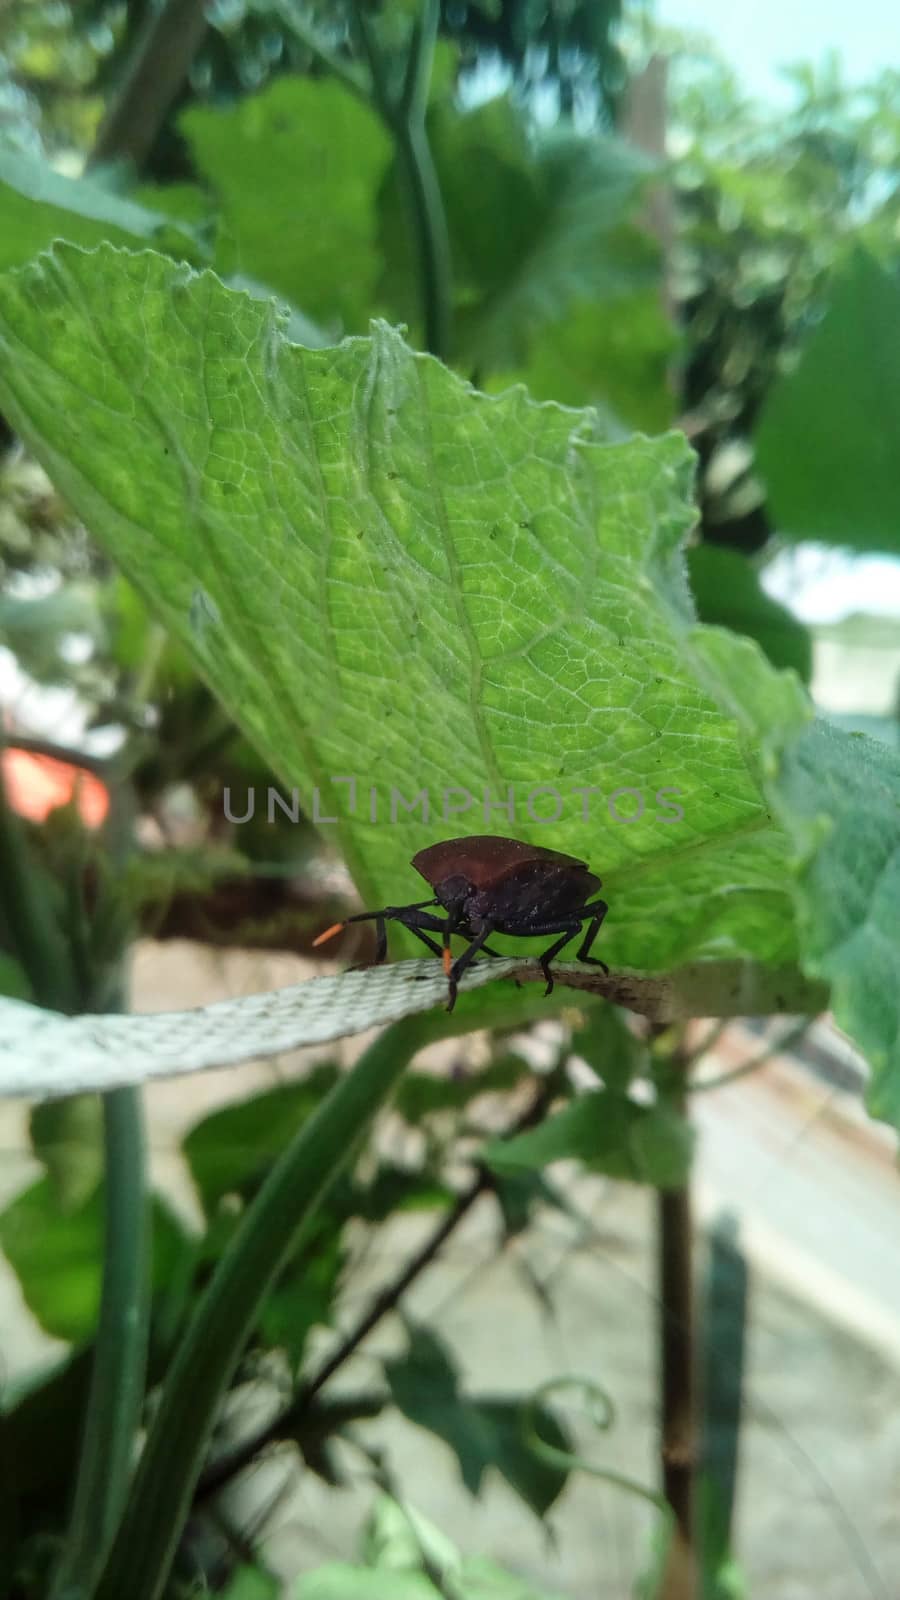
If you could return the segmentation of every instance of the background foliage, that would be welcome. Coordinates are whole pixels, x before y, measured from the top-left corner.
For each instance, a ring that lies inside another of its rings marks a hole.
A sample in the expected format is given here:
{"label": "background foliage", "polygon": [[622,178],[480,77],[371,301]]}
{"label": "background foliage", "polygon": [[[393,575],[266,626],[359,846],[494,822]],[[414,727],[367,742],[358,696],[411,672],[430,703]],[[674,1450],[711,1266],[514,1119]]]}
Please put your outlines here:
{"label": "background foliage", "polygon": [[[810,634],[760,583],[772,555],[799,540],[897,554],[898,74],[851,93],[834,72],[796,71],[794,111],[776,119],[747,104],[722,66],[670,39],[669,160],[653,134],[652,78],[616,4],[411,6],[399,3],[187,7],[12,5],[0,20],[0,563],[0,625],[23,679],[76,694],[85,752],[72,752],[104,786],[110,813],[98,833],[83,805],[3,817],[2,990],[68,1011],[121,1005],[123,955],[139,932],[302,951],[353,902],[323,842],[332,839],[367,903],[395,899],[433,819],[376,828],[346,795],[334,835],[313,826],[312,789],[338,773],[386,772],[408,802],[421,789],[557,786],[566,806],[552,841],[600,865],[611,898],[606,957],[649,973],[721,954],[830,984],[833,1011],[870,1057],[872,1112],[898,1124],[900,767],[896,751],[812,721]],[[263,1527],[223,1525],[221,1495],[273,1440],[292,1441],[306,1470],[339,1484],[349,1439],[376,1490],[366,1550],[298,1581],[301,1599],[538,1594],[422,1522],[359,1426],[392,1406],[445,1441],[473,1495],[492,1470],[542,1519],[584,1463],[552,1400],[466,1393],[438,1331],[404,1320],[404,1349],[361,1394],[325,1387],[478,1199],[494,1206],[498,1252],[544,1208],[571,1209],[543,1168],[561,1158],[677,1198],[689,1183],[688,1058],[679,1033],[655,1039],[591,996],[565,1012],[552,1067],[535,1081],[513,1032],[566,1008],[528,993],[466,995],[457,1031],[492,1030],[482,1068],[438,1077],[414,1061],[393,1102],[420,1155],[401,1167],[367,1131],[389,1077],[450,1025],[439,1015],[399,1036],[381,1087],[356,1114],[344,1169],[303,1214],[273,1208],[270,1172],[300,1175],[341,1084],[334,1064],[198,1123],[183,1144],[203,1219],[192,1233],[159,1196],[144,1209],[127,1105],[78,1100],[32,1114],[31,1139],[45,1173],[0,1215],[0,1243],[40,1326],[72,1347],[56,1371],[6,1396],[0,1435],[18,1474],[4,1501],[2,1594],[22,1600],[73,1584],[78,1595],[273,1594]],[[173,1461],[153,1428],[131,1499],[129,1417],[140,1418],[144,1378],[110,1430],[124,1463],[91,1498],[91,1428],[114,1340],[97,1308],[138,1305],[142,1236],[151,1237],[146,1392],[184,1428]],[[346,1332],[358,1243],[402,1209],[436,1213],[425,1257]],[[698,1547],[708,1593],[725,1594],[738,1415],[717,1433],[719,1521]],[[301,790],[301,821],[226,823],[221,794],[275,781]],[[587,767],[646,797],[634,823],[576,809]],[[670,1594],[672,1483],[625,1485],[658,1507],[660,1547],[639,1592]],[[219,1293],[233,1310],[206,1348],[207,1413],[185,1379],[192,1331]],[[273,1422],[225,1438],[219,1403],[274,1384]],[[676,786],[686,817],[676,830],[650,797]],[[314,1330],[342,1326],[332,1358],[312,1364]],[[173,67],[143,81],[129,70],[157,48]],[[172,1517],[152,1519],[147,1483],[174,1495]],[[241,1324],[234,1311],[237,1260],[250,1264]],[[259,1232],[262,1215],[279,1218],[281,1254]],[[543,825],[520,815],[516,832],[543,842]],[[579,1062],[594,1070],[594,1092],[576,1092]],[[132,1289],[114,1275],[133,1245]],[[254,1243],[272,1271],[253,1279]]]}

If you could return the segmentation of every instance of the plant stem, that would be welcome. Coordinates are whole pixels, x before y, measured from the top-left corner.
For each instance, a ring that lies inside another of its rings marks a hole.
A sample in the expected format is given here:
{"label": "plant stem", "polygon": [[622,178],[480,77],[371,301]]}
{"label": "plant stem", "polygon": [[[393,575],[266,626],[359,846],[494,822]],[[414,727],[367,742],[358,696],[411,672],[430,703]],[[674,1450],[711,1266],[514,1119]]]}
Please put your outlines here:
{"label": "plant stem", "polygon": [[148,1193],[144,1180],[145,1148],[140,1092],[126,1087],[103,1096],[105,1157],[105,1221],[103,1289],[79,1465],[68,1535],[53,1592],[54,1600],[92,1592],[126,1498],[144,1391],[149,1315],[150,1214]]}
{"label": "plant stem", "polygon": [[383,60],[369,19],[359,0],[352,0],[356,33],[371,73],[373,101],[396,144],[401,178],[406,191],[408,208],[419,261],[425,346],[429,352],[445,362],[449,356],[451,337],[452,276],[449,234],[440,186],[426,130],[426,111],[440,11],[440,0],[423,0],[423,9],[414,27],[403,85],[399,95],[392,94]]}
{"label": "plant stem", "polygon": [[138,42],[119,94],[108,108],[90,159],[90,166],[118,160],[131,160],[139,171],[149,154],[175,98],[179,92],[208,26],[203,0],[167,0],[160,12],[151,16]]}
{"label": "plant stem", "polygon": [[[695,1538],[696,1409],[697,1403],[694,1350],[695,1330],[693,1284],[692,1213],[690,1187],[686,1185],[678,1189],[657,1193],[659,1301],[660,1305],[661,1455],[662,1490],[675,1518],[675,1530],[660,1600],[692,1600],[697,1592]],[[672,1096],[673,1108],[685,1113],[684,1064],[676,1047],[670,1065],[681,1072],[682,1088]]]}
{"label": "plant stem", "polygon": [[425,349],[445,362],[449,357],[451,334],[451,286],[449,237],[437,173],[423,123],[422,127],[406,126],[397,130],[396,136],[418,247],[422,290]]}
{"label": "plant stem", "polygon": [[[460,1194],[433,1231],[394,1278],[377,1293],[366,1310],[313,1377],[304,1384],[289,1404],[257,1432],[219,1460],[212,1463],[201,1477],[195,1502],[202,1503],[213,1497],[234,1477],[246,1468],[263,1449],[280,1438],[293,1435],[309,1412],[318,1393],[355,1352],[383,1318],[396,1307],[411,1286],[432,1262],[479,1198],[493,1188],[493,1174],[486,1168],[481,1168],[469,1184]],[[551,1073],[541,1083],[530,1103],[510,1127],[506,1136],[511,1137],[540,1123],[558,1091],[557,1074]]]}
{"label": "plant stem", "polygon": [[185,1523],[218,1407],[256,1320],[261,1303],[319,1200],[348,1161],[414,1052],[429,1036],[433,1024],[427,1015],[403,1020],[391,1026],[372,1044],[349,1074],[341,1079],[275,1165],[226,1250],[180,1344],[164,1385],[113,1548],[94,1594],[97,1600],[159,1600]]}

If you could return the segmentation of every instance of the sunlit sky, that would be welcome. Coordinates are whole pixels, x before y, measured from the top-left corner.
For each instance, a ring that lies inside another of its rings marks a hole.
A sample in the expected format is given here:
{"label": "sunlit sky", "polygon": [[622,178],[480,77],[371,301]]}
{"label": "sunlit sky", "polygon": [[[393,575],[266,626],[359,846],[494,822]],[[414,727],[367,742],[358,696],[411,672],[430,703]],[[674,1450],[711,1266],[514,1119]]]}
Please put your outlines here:
{"label": "sunlit sky", "polygon": [[837,51],[849,82],[856,83],[876,75],[884,66],[900,67],[900,22],[894,0],[818,0],[711,0],[656,0],[655,15],[664,24],[701,31],[709,35],[739,74],[750,94],[771,101],[782,101],[790,92],[777,72],[780,66],[800,61],[816,65],[830,49]]}

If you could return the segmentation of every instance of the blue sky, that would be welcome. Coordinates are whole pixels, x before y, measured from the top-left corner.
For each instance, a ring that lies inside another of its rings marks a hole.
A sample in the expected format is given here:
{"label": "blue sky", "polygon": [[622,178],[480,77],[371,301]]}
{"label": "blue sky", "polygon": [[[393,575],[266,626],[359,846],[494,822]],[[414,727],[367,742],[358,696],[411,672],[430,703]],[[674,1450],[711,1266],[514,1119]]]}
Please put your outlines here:
{"label": "blue sky", "polygon": [[850,83],[865,80],[887,66],[900,67],[900,18],[892,0],[816,0],[742,0],[657,0],[654,9],[657,20],[663,24],[700,30],[712,37],[727,60],[738,71],[749,92],[768,101],[781,101],[789,92],[778,76],[778,66],[799,61],[817,64],[830,48],[838,51]]}

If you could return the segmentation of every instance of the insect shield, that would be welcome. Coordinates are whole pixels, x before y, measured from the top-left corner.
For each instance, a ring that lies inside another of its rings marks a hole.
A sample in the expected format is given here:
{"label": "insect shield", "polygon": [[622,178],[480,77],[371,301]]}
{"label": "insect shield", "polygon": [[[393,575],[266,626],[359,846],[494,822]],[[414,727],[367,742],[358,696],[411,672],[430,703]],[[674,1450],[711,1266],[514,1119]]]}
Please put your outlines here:
{"label": "insect shield", "polygon": [[[579,960],[609,970],[602,961],[588,953],[609,909],[603,899],[590,900],[602,884],[583,861],[553,850],[489,834],[440,842],[417,853],[410,863],[436,892],[432,900],[355,915],[329,928],[313,942],[320,946],[351,922],[375,920],[377,940],[375,962],[382,963],[387,957],[386,922],[395,921],[412,931],[442,961],[448,980],[448,1012],[454,1009],[459,979],[481,950],[488,956],[500,955],[486,943],[494,933],[517,937],[560,935],[539,959],[549,995],[555,985],[549,964],[582,930],[584,922],[590,921],[576,955]],[[455,933],[467,941],[467,949],[453,961],[449,941]],[[438,906],[447,913],[443,919],[430,909]],[[441,934],[440,944],[430,935]]]}

